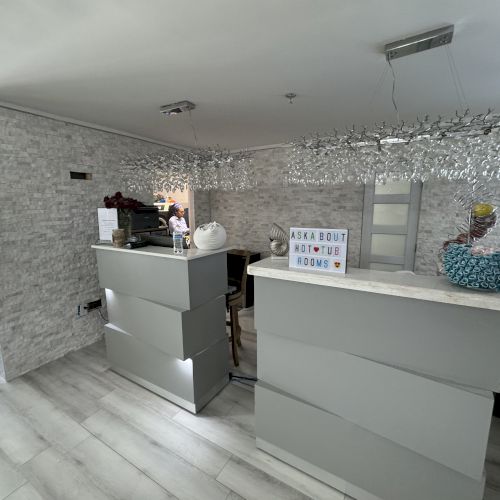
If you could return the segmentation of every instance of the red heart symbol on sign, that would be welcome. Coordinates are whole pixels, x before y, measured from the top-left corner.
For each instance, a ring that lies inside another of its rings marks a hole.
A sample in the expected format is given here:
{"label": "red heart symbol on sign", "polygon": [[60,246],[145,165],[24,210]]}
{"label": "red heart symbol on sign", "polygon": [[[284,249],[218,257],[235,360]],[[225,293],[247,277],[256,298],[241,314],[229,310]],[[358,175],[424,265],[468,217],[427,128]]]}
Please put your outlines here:
{"label": "red heart symbol on sign", "polygon": [[316,246],[314,247],[313,248],[316,253],[319,251],[319,247]]}
{"label": "red heart symbol on sign", "polygon": [[335,267],[338,268],[340,267],[341,263],[337,261],[335,262],[334,263]]}

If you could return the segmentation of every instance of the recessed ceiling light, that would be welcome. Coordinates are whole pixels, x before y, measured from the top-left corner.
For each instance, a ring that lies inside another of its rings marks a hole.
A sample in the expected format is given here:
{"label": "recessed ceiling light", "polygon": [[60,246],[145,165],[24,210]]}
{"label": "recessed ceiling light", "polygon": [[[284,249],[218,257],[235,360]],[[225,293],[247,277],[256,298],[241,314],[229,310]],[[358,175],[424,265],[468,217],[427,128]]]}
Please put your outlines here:
{"label": "recessed ceiling light", "polygon": [[160,108],[160,112],[167,116],[171,116],[179,114],[186,111],[190,111],[196,108],[195,104],[190,101],[185,100],[174,103],[165,105]]}

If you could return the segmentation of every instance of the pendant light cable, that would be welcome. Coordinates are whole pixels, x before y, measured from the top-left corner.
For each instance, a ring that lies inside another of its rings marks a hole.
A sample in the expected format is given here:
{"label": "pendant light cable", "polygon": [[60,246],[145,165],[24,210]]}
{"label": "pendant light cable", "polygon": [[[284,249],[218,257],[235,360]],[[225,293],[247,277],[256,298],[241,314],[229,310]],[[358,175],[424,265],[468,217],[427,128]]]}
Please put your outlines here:
{"label": "pendant light cable", "polygon": [[459,72],[456,63],[453,53],[453,52],[450,46],[446,46],[446,48],[449,53],[452,65],[454,68],[458,84],[466,109],[470,108],[469,107],[463,87]]}
{"label": "pendant light cable", "polygon": [[395,98],[396,84],[396,78],[393,66],[392,65],[391,60],[388,58],[387,60],[393,76],[392,91],[391,96],[393,105],[396,113],[397,124],[399,125],[400,124],[400,120],[399,111]]}
{"label": "pendant light cable", "polygon": [[385,81],[386,76],[389,69],[387,66],[384,66],[384,69],[381,74],[378,80],[369,102],[368,107],[371,109],[375,99],[379,92]]}
{"label": "pendant light cable", "polygon": [[445,46],[450,71],[457,95],[459,103],[459,107],[464,111],[469,108],[468,104],[458,70],[455,61],[453,54],[449,46]]}
{"label": "pendant light cable", "polygon": [[463,113],[464,109],[463,104],[461,97],[461,96],[458,85],[453,68],[451,62],[448,50],[447,52],[447,56],[450,72],[455,90],[457,96],[458,106]]}
{"label": "pendant light cable", "polygon": [[196,147],[198,147],[198,139],[196,131],[192,118],[191,110],[188,110],[189,116],[189,120],[191,128],[193,133],[195,144]]}

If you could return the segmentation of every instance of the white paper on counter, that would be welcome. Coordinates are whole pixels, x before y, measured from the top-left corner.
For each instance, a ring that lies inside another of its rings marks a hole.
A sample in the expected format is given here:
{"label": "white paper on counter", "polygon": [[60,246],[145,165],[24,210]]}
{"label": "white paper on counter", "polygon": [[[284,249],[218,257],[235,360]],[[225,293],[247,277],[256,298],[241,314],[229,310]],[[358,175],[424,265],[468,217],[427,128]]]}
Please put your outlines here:
{"label": "white paper on counter", "polygon": [[108,208],[98,208],[99,239],[101,241],[112,241],[112,231],[118,228],[118,216],[116,208],[106,209]]}

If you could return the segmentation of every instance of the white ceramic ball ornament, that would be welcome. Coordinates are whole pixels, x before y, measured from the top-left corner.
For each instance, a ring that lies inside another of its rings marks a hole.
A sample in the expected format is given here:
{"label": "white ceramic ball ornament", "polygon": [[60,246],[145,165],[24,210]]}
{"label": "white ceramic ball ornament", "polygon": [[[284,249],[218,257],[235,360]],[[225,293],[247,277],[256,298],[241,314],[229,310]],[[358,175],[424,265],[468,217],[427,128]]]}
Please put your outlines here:
{"label": "white ceramic ball ornament", "polygon": [[226,241],[226,232],[223,226],[214,221],[207,224],[200,225],[195,231],[193,238],[196,247],[202,250],[215,250],[223,247]]}

